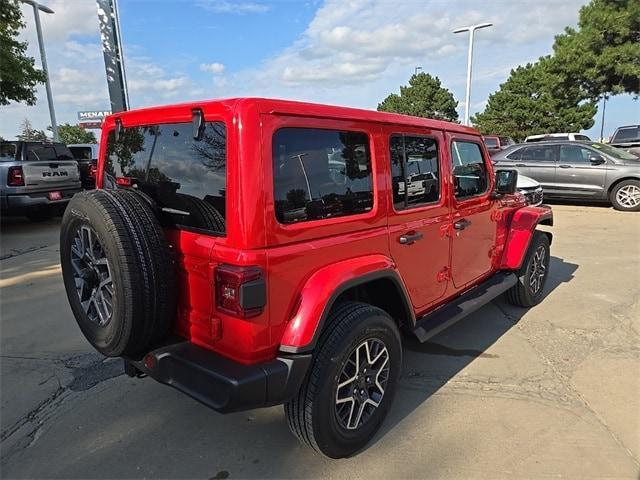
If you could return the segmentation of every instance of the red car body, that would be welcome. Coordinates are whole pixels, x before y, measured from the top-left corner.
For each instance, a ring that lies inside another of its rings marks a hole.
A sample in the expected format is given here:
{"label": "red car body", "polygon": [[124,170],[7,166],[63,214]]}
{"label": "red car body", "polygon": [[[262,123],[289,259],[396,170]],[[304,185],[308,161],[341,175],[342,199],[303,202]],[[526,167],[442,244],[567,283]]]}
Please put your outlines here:
{"label": "red car body", "polygon": [[[106,145],[117,120],[127,127],[165,123],[191,122],[193,109],[200,109],[207,121],[223,121],[227,129],[227,209],[226,236],[214,236],[186,230],[168,229],[167,235],[178,256],[179,304],[175,333],[191,342],[241,364],[254,364],[270,360],[283,353],[311,352],[321,329],[322,323],[338,294],[355,285],[381,280],[389,289],[389,296],[401,299],[402,322],[409,328],[420,318],[501,270],[519,269],[536,224],[550,220],[549,208],[525,207],[524,199],[519,193],[498,199],[493,196],[494,182],[493,167],[481,136],[472,128],[445,122],[372,111],[278,100],[244,98],[199,102],[118,113],[107,118],[103,126],[97,184],[103,186]],[[369,135],[373,174],[373,208],[366,213],[290,224],[279,224],[275,214],[272,174],[272,136],[277,129],[291,126],[362,131]],[[393,207],[389,153],[389,136],[395,133],[427,135],[439,141],[441,196],[437,204],[397,212]],[[222,265],[260,268],[266,282],[266,306],[250,318],[240,318],[216,306],[216,269]],[[479,144],[490,183],[485,194],[459,202],[453,194],[450,147],[454,138]],[[407,246],[398,242],[399,236],[409,233],[421,233],[424,240]],[[464,218],[472,224],[462,232],[454,231],[454,224]]]}

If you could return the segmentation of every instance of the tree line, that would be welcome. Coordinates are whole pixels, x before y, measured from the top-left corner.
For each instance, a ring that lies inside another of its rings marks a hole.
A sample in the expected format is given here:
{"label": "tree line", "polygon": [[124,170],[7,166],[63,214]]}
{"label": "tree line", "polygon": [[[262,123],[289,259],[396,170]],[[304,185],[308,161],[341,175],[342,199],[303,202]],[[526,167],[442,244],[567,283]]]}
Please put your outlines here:
{"label": "tree line", "polygon": [[[602,97],[625,93],[640,95],[640,0],[593,0],[580,9],[577,29],[566,27],[563,33],[554,37],[553,54],[541,57],[538,61],[512,69],[508,78],[489,98],[485,109],[471,118],[472,123],[481,133],[509,136],[519,141],[530,135],[564,131],[575,132],[593,127],[598,101]],[[391,94],[378,105],[378,110],[453,121],[459,121],[456,109],[458,103],[451,92],[442,86],[438,78],[425,73],[412,75],[407,86],[400,88],[400,94]]]}

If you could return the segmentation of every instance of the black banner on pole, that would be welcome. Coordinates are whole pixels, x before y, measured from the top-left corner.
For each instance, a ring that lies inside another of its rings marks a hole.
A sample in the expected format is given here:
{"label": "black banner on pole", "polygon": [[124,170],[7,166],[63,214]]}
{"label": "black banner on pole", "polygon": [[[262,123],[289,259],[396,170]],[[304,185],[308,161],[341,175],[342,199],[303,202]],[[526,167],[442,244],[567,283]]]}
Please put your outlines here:
{"label": "black banner on pole", "polygon": [[111,108],[112,113],[128,110],[128,98],[120,34],[119,23],[116,0],[96,0],[97,5],[103,51]]}

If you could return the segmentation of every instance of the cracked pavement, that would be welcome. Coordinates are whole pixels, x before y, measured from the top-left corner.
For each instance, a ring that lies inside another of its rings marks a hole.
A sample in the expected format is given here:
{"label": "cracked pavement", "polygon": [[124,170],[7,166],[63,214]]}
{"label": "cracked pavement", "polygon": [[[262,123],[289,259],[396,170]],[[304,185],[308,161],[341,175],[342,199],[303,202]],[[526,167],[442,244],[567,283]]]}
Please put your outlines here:
{"label": "cracked pavement", "polygon": [[354,458],[338,461],[321,458],[299,444],[288,431],[281,407],[224,415],[217,414],[184,395],[147,379],[131,379],[123,375],[121,362],[95,353],[83,338],[70,313],[58,266],[58,219],[36,225],[12,219],[3,219],[0,258],[0,441],[0,466],[3,478],[132,478],[155,477],[186,478],[521,478],[557,476],[573,478],[639,478],[640,468],[640,215],[620,213],[606,207],[556,205],[551,270],[545,301],[530,311],[516,308],[499,299],[423,344],[406,339],[403,377],[389,417],[370,446]]}

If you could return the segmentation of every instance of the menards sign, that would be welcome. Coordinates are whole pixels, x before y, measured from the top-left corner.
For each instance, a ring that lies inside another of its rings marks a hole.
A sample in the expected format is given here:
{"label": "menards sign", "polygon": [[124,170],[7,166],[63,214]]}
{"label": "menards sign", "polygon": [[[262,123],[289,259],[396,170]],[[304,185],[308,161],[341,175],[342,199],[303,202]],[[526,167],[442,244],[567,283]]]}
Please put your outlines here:
{"label": "menards sign", "polygon": [[111,111],[77,111],[78,121],[88,121],[103,120],[104,118],[112,113]]}

